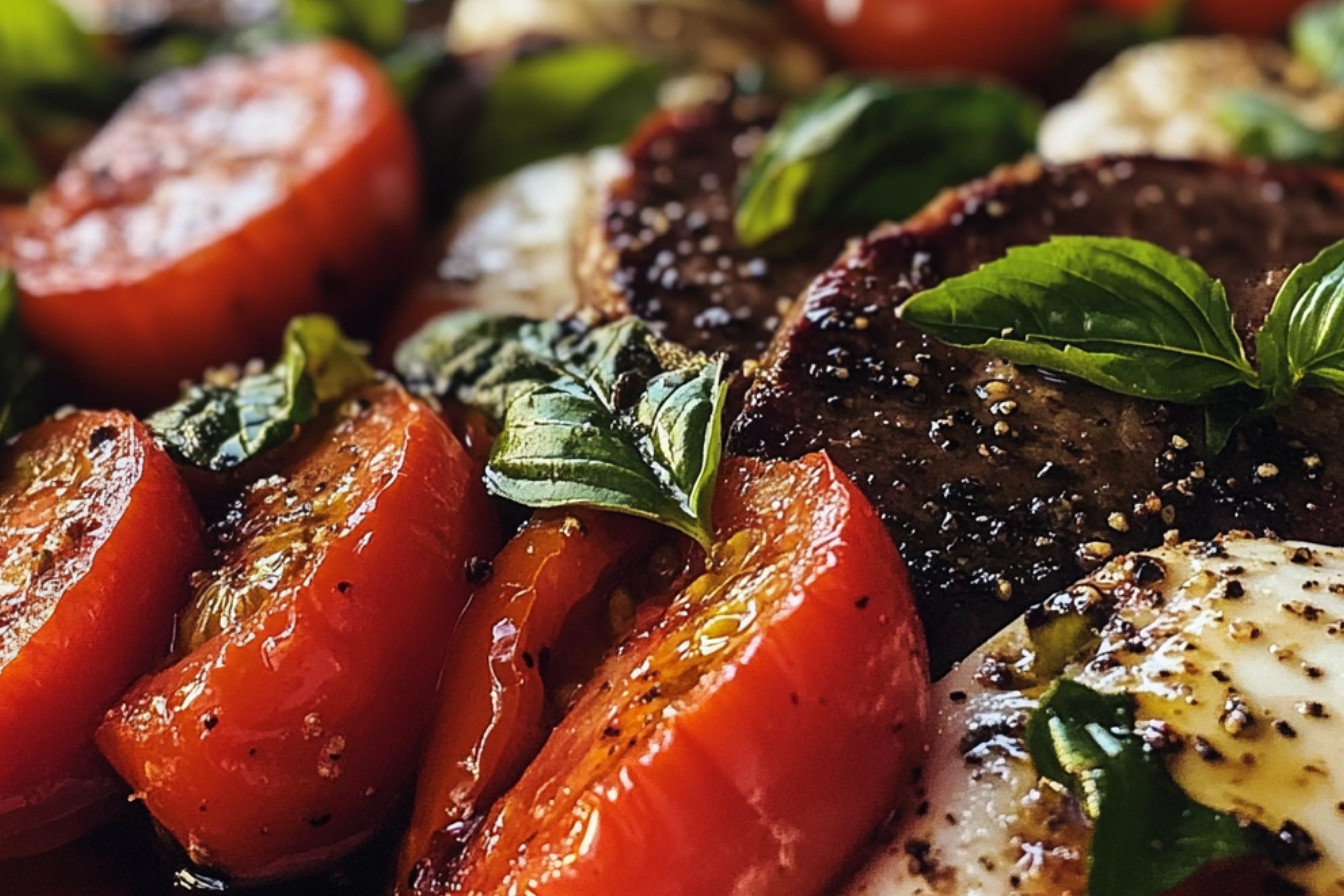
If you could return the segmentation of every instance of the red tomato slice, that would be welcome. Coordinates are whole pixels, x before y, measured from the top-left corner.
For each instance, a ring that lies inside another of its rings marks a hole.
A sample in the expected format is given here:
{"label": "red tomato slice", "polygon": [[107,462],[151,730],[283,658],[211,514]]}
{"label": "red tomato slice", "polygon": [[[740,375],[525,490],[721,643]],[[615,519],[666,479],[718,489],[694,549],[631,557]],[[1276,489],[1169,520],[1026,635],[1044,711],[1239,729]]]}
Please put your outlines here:
{"label": "red tomato slice", "polygon": [[97,756],[90,739],[104,711],[131,682],[169,652],[175,615],[188,595],[187,575],[202,560],[201,521],[174,467],[141,424],[127,414],[83,412],[43,424],[24,434],[0,459],[0,745],[0,858],[39,851],[69,840],[106,815],[105,798],[121,792],[110,770]]}
{"label": "red tomato slice", "polygon": [[639,554],[646,554],[654,542],[652,528],[637,520],[610,514],[580,512],[573,514],[541,514],[531,520],[501,551],[488,569],[489,581],[473,596],[456,632],[444,675],[436,720],[423,758],[414,816],[402,850],[398,882],[409,881],[413,865],[429,853],[439,831],[470,822],[513,784],[548,736],[543,662],[559,639],[570,612]]}
{"label": "red tomato slice", "polygon": [[411,781],[449,637],[469,593],[468,560],[492,555],[499,537],[498,523],[471,460],[434,411],[394,386],[374,386],[357,394],[293,465],[250,486],[227,517],[218,543],[216,569],[198,579],[197,603],[184,622],[184,636],[203,643],[176,665],[139,681],[98,730],[97,741],[106,756],[195,862],[242,882],[304,873],[365,841],[385,823]]}
{"label": "red tomato slice", "polygon": [[269,354],[291,316],[310,311],[331,312],[356,329],[414,255],[419,219],[419,174],[413,134],[376,62],[343,43],[321,42],[278,49],[258,58],[226,58],[158,78],[139,91],[86,148],[74,156],[49,190],[34,199],[28,220],[13,242],[23,321],[38,343],[96,399],[149,407],[171,399],[181,379],[195,377],[204,367]]}
{"label": "red tomato slice", "polygon": [[1047,69],[1063,46],[1066,27],[1078,0],[840,0],[792,0],[792,4],[811,31],[849,66],[906,71],[922,71],[944,69],[996,73],[1021,78],[1038,75]]}
{"label": "red tomato slice", "polygon": [[658,623],[630,638],[601,670],[514,788],[503,797],[447,867],[423,869],[418,893],[492,894],[526,892],[532,896],[658,896],[743,893],[801,896],[818,892],[906,789],[924,748],[928,707],[927,663],[923,638],[901,561],[870,504],[822,454],[793,462],[729,461],[716,502],[716,542],[707,573],[685,589]]}

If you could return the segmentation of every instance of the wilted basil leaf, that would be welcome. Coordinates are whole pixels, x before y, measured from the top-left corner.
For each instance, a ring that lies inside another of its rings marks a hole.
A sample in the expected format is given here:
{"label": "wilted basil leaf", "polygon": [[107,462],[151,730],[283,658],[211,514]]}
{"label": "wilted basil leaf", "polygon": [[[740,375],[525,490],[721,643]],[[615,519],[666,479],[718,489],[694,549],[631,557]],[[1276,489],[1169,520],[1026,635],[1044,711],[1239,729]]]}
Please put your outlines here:
{"label": "wilted basil leaf", "polygon": [[663,66],[617,46],[582,46],[524,57],[499,71],[487,89],[485,119],[472,147],[470,177],[478,184],[501,176],[535,161],[625,140],[644,117],[656,107],[658,91],[666,73]]}
{"label": "wilted basil leaf", "polygon": [[396,47],[402,39],[405,28],[405,0],[286,0],[285,9],[289,25],[300,34],[336,36],[354,42],[375,53],[386,52]]}
{"label": "wilted basil leaf", "polygon": [[1344,241],[1325,249],[1313,260],[1295,268],[1280,289],[1262,328],[1256,335],[1257,358],[1264,387],[1268,393],[1267,404],[1273,408],[1286,404],[1299,386],[1324,387],[1344,394]]}
{"label": "wilted basil leaf", "polygon": [[1273,98],[1250,91],[1230,93],[1223,97],[1216,114],[1218,123],[1235,138],[1239,154],[1244,156],[1318,164],[1336,164],[1344,162],[1344,129],[1321,131],[1306,124],[1288,107]]}
{"label": "wilted basil leaf", "polygon": [[1131,695],[1104,695],[1064,678],[1047,691],[1026,727],[1026,744],[1039,774],[1064,786],[1076,797],[1093,823],[1087,892],[1091,896],[1153,896],[1170,891],[1211,862],[1259,853],[1254,837],[1234,816],[1216,811],[1193,801],[1171,778],[1160,758],[1152,753],[1135,730],[1134,702]]}
{"label": "wilted basil leaf", "polygon": [[758,151],[740,185],[736,226],[740,241],[751,247],[782,234],[823,222],[862,225],[909,216],[942,189],[990,171],[996,165],[1019,158],[1033,147],[1041,110],[1033,100],[1006,86],[972,83],[899,83],[885,80],[857,81],[835,78],[814,95],[788,108]]}
{"label": "wilted basil leaf", "polygon": [[657,340],[642,322],[634,318],[590,329],[568,321],[540,321],[466,313],[436,318],[400,348],[395,366],[412,387],[472,405],[503,424],[486,469],[486,483],[495,494],[531,507],[586,505],[658,520],[707,544],[711,533],[709,516],[714,479],[721,453],[721,418],[727,387],[723,360],[694,355]]}
{"label": "wilted basil leaf", "polygon": [[1311,4],[1297,13],[1291,25],[1291,44],[1294,52],[1323,75],[1333,81],[1344,81],[1344,3],[1328,0]]}
{"label": "wilted basil leaf", "polygon": [[1157,400],[1202,404],[1227,387],[1257,385],[1257,378],[1237,336],[1223,286],[1195,263],[1146,242],[1121,238],[1058,237],[1042,245],[1010,249],[1006,257],[912,297],[900,310],[902,319],[948,343],[982,349],[1011,361],[1066,373],[1119,393]]}
{"label": "wilted basil leaf", "polygon": [[17,290],[12,276],[8,270],[0,268],[0,439],[5,439],[40,417],[38,386],[43,364],[29,346],[19,326],[17,310]]}
{"label": "wilted basil leaf", "polygon": [[365,347],[346,340],[334,320],[319,314],[292,319],[286,331],[281,359],[268,370],[218,382],[206,382],[189,386],[178,402],[154,414],[145,422],[175,461],[218,472],[232,468],[287,441],[299,425],[315,416],[323,403],[339,397],[372,379],[373,371],[364,359]]}

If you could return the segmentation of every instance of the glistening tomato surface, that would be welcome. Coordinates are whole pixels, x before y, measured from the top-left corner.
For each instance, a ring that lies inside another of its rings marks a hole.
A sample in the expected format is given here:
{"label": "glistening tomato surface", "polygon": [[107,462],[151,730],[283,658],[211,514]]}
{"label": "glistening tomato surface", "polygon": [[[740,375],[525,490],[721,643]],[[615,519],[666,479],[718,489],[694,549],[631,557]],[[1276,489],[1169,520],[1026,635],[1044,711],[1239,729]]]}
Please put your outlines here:
{"label": "glistening tomato surface", "polygon": [[327,426],[307,435],[309,450],[277,476],[264,478],[245,491],[219,533],[216,568],[198,578],[196,601],[182,623],[182,639],[197,646],[180,663],[138,682],[98,730],[98,745],[160,823],[176,837],[193,861],[249,882],[307,871],[367,840],[385,821],[409,785],[451,632],[468,594],[467,560],[492,554],[499,538],[497,521],[471,461],[435,412],[395,386],[373,386],[347,401]]}
{"label": "glistening tomato surface", "polygon": [[633,636],[601,670],[514,788],[496,804],[454,865],[422,893],[496,894],[522,892],[538,896],[683,896],[738,893],[803,895],[817,893],[902,793],[923,750],[928,709],[925,647],[902,564],[873,509],[823,454],[792,462],[727,461],[716,501],[716,542],[706,573],[678,596],[660,622]]}
{"label": "glistening tomato surface", "polygon": [[127,414],[81,412],[39,426],[26,433],[0,458],[0,746],[0,858],[58,846],[104,814],[99,805],[120,789],[92,746],[92,735],[103,713],[133,679],[147,671],[169,651],[175,614],[188,596],[188,574],[203,558],[200,520],[173,465],[140,423]]}
{"label": "glistening tomato surface", "polygon": [[811,32],[850,66],[907,71],[946,69],[995,73],[1023,78],[1044,72],[1062,46],[1068,21],[1077,0],[821,0],[792,0],[792,4]]}
{"label": "glistening tomato surface", "polygon": [[171,400],[180,379],[194,377],[206,366],[268,354],[291,316],[308,311],[331,312],[348,323],[369,311],[414,250],[419,220],[419,175],[413,134],[376,62],[342,43],[322,42],[270,51],[259,58],[226,58],[162,76],[141,89],[86,148],[74,156],[49,190],[35,199],[31,213],[14,240],[14,261],[25,327],[58,364],[98,399],[144,407]]}
{"label": "glistening tomato surface", "polygon": [[541,747],[549,733],[543,665],[560,638],[567,618],[579,603],[595,593],[640,554],[647,555],[654,541],[652,527],[641,521],[610,514],[582,511],[573,514],[546,512],[535,517],[507,543],[487,570],[488,580],[474,595],[456,631],[444,675],[435,722],[423,758],[413,819],[404,843],[398,871],[398,887],[405,887],[414,866],[428,855],[443,829],[468,824],[514,782]]}

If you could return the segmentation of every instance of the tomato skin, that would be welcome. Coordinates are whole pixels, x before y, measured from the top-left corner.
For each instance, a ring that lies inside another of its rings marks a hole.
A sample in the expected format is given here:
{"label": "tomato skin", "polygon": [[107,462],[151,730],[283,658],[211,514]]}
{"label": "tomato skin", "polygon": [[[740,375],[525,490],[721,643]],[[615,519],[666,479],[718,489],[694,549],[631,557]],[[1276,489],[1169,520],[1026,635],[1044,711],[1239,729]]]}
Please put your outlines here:
{"label": "tomato skin", "polygon": [[559,639],[569,611],[637,553],[647,553],[655,538],[651,525],[609,513],[539,513],[510,540],[493,561],[489,580],[474,594],[458,626],[444,672],[435,722],[423,757],[412,822],[403,846],[397,879],[400,888],[410,879],[413,866],[430,852],[437,833],[445,827],[470,822],[516,780],[550,733],[545,712],[546,688],[537,658],[546,656]]}
{"label": "tomato skin", "polygon": [[86,148],[72,158],[50,189],[34,198],[27,221],[14,238],[14,263],[25,327],[62,370],[69,370],[92,399],[144,409],[172,400],[180,380],[195,377],[207,366],[268,355],[291,316],[312,311],[333,313],[356,330],[366,323],[415,251],[419,222],[419,171],[413,132],[375,62],[348,45],[325,41],[277,49],[255,59],[227,58],[160,77],[137,93]]}
{"label": "tomato skin", "polygon": [[[62,844],[110,815],[107,797],[121,795],[121,786],[93,749],[91,737],[104,711],[131,682],[169,652],[175,615],[186,598],[188,574],[203,559],[202,523],[173,464],[140,423],[127,414],[82,412],[37,426],[20,437],[0,464],[0,576],[14,585],[27,558],[49,550],[49,567],[21,586],[24,601],[0,616],[0,761],[0,858],[33,853]],[[38,471],[30,487],[15,491],[26,469]]]}
{"label": "tomato skin", "polygon": [[949,69],[1000,74],[1016,78],[1029,78],[1045,71],[1063,45],[1067,23],[1077,4],[1076,0],[935,0],[791,0],[792,6],[812,34],[823,42],[846,64],[853,67],[911,71]]}
{"label": "tomato skin", "polygon": [[196,862],[242,882],[264,881],[311,870],[367,840],[385,823],[410,782],[450,634],[468,594],[467,559],[491,555],[500,537],[493,509],[470,459],[434,411],[396,386],[373,386],[348,402],[330,429],[319,432],[310,451],[275,478],[254,484],[213,581],[231,589],[258,585],[268,595],[256,612],[211,637],[175,665],[139,681],[99,727],[97,741],[107,758]]}
{"label": "tomato skin", "polygon": [[817,894],[903,792],[924,749],[928,714],[927,660],[922,634],[899,557],[870,505],[822,454],[791,462],[727,461],[716,501],[716,549],[707,574],[684,590],[657,624],[629,639],[592,682],[515,787],[501,799],[465,846],[457,864],[418,889],[419,893],[493,894],[525,891],[533,896],[641,894],[655,896],[751,892],[760,896]]}
{"label": "tomato skin", "polygon": [[[1189,17],[1196,26],[1208,30],[1254,36],[1270,37],[1283,34],[1297,10],[1308,4],[1310,0],[1194,0],[1190,5]],[[1153,14],[1173,0],[1098,0],[1098,5],[1103,9],[1131,17],[1140,18]]]}

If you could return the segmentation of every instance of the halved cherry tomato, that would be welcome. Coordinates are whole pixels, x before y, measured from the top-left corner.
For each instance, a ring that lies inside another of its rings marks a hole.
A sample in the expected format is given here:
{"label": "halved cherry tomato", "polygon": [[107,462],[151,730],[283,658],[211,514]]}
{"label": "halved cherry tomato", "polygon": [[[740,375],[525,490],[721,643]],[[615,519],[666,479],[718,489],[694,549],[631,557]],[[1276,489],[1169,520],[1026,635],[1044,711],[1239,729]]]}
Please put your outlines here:
{"label": "halved cherry tomato", "polygon": [[471,461],[435,412],[393,385],[365,388],[343,404],[327,426],[309,434],[311,449],[279,474],[252,484],[222,525],[215,569],[199,578],[196,602],[184,620],[183,637],[199,644],[178,664],[138,682],[97,731],[98,745],[160,823],[174,835],[192,860],[239,881],[261,881],[310,870],[368,839],[386,822],[411,780],[449,638],[469,592],[468,560],[491,556],[500,539],[495,514]]}
{"label": "halved cherry tomato", "polygon": [[[1209,30],[1255,36],[1273,36],[1281,34],[1286,30],[1295,12],[1312,0],[1190,0],[1189,17],[1196,26]],[[1139,18],[1155,14],[1161,7],[1170,5],[1179,0],[1098,0],[1098,6],[1125,15]]]}
{"label": "halved cherry tomato", "polygon": [[436,720],[423,757],[414,816],[402,850],[397,886],[405,886],[416,863],[431,853],[432,844],[444,829],[459,829],[484,811],[515,781],[549,735],[543,665],[557,643],[571,611],[636,559],[646,559],[656,535],[650,524],[611,514],[580,511],[572,513],[541,513],[526,524],[482,572],[489,580],[474,594],[457,629],[444,673]]}
{"label": "halved cherry tomato", "polygon": [[278,49],[258,58],[227,58],[160,77],[144,87],[68,165],[49,190],[34,199],[27,223],[13,242],[24,325],[61,368],[72,371],[94,398],[146,407],[172,398],[180,379],[196,376],[203,367],[268,354],[291,316],[308,311],[331,312],[356,328],[392,284],[415,250],[419,219],[419,175],[413,134],[376,62],[349,46],[331,41]]}
{"label": "halved cherry tomato", "polygon": [[22,435],[0,460],[0,746],[0,858],[39,851],[72,839],[107,814],[107,797],[123,792],[92,746],[92,735],[103,713],[134,678],[149,670],[170,649],[174,616],[188,596],[188,574],[203,559],[202,524],[173,465],[141,424],[127,414],[82,412],[40,425]]}
{"label": "halved cherry tomato", "polygon": [[1066,27],[1078,0],[823,0],[790,0],[810,30],[849,66],[907,71],[949,69],[995,73],[1024,79],[1045,71],[1063,46]]}
{"label": "halved cherry tomato", "polygon": [[596,676],[515,787],[499,801],[451,866],[423,876],[418,893],[651,896],[743,893],[800,896],[817,893],[908,786],[924,747],[928,708],[925,646],[901,561],[871,506],[823,454],[792,462],[729,461],[716,498],[716,541],[706,574],[682,591],[658,623],[632,636]]}

